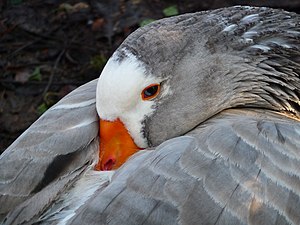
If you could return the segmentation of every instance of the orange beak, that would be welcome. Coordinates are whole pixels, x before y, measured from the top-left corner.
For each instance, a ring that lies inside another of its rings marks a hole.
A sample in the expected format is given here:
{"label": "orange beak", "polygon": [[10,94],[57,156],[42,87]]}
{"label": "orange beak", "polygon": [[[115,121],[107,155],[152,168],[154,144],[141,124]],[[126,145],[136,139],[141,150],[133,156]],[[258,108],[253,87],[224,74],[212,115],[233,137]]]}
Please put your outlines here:
{"label": "orange beak", "polygon": [[99,161],[97,165],[95,166],[95,170],[113,170],[119,168],[128,158],[130,156],[135,153],[141,149],[136,145],[122,122],[118,119],[112,122],[100,119],[100,142]]}

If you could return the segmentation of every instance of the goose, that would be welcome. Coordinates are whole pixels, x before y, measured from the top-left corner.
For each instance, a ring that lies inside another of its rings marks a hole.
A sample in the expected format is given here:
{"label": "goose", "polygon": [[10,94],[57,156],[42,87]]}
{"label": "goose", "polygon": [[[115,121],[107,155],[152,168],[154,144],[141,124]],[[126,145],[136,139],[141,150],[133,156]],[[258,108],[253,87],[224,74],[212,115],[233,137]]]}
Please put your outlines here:
{"label": "goose", "polygon": [[126,225],[151,224],[214,225],[257,224],[300,224],[300,19],[299,14],[263,7],[236,6],[208,11],[185,14],[156,21],[133,32],[119,47],[108,61],[99,78],[76,89],[47,111],[34,123],[0,156],[0,217],[3,224],[121,224]]}

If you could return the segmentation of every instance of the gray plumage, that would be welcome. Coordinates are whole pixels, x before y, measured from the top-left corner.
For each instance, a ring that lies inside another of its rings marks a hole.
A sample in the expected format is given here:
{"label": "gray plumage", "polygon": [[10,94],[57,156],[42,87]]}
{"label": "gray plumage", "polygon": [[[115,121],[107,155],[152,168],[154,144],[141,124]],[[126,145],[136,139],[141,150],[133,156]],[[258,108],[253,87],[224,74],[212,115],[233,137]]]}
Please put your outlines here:
{"label": "gray plumage", "polygon": [[[278,111],[290,111],[299,117],[299,100],[300,96],[299,65],[300,61],[299,54],[300,23],[298,14],[264,8],[240,7],[232,7],[225,9],[220,9],[209,12],[201,12],[193,14],[187,14],[170,19],[165,19],[153,24],[134,33],[121,45],[118,52],[121,61],[123,54],[123,49],[128,49],[136,55],[145,65],[148,73],[162,78],[166,84],[172,84],[172,91],[179,94],[157,100],[157,108],[152,116],[144,121],[149,131],[146,136],[150,146],[155,146],[163,141],[187,132],[193,127],[225,109],[236,107],[251,107],[266,108]],[[164,123],[172,114],[172,123]],[[186,104],[187,99],[193,104]],[[189,120],[183,120],[186,116]],[[163,107],[159,107],[162,103]]]}
{"label": "gray plumage", "polygon": [[[20,203],[42,190],[48,185],[59,178],[67,175],[86,167],[97,159],[98,149],[98,119],[95,107],[95,91],[97,80],[95,80],[75,90],[50,109],[29,128],[1,155],[0,172],[0,192],[1,218]],[[44,196],[46,200],[55,197]]]}
{"label": "gray plumage", "polygon": [[[233,7],[163,19],[138,30],[128,37],[116,52],[120,63],[126,56],[125,49],[135,55],[146,66],[148,74],[163,78],[163,84],[171,85],[173,95],[159,96],[155,99],[155,109],[152,115],[144,119],[144,135],[151,149],[137,153],[116,172],[109,183],[109,179],[103,180],[94,194],[75,211],[75,215],[69,220],[68,224],[183,224],[229,224],[300,224],[300,81],[299,77],[300,63],[300,20],[297,14],[265,8],[245,7]],[[73,92],[47,112],[4,152],[0,160],[0,194],[1,212],[4,217],[9,212],[5,224],[31,224],[35,222],[55,223],[55,219],[47,222],[45,213],[69,190],[87,174],[92,164],[97,161],[98,125],[95,109],[95,80]]]}
{"label": "gray plumage", "polygon": [[299,195],[300,191],[299,164],[300,124],[282,114],[257,110],[227,110],[215,117],[213,121],[204,123],[190,134],[195,138],[187,137],[176,138],[164,143],[155,150],[141,153],[134,157],[118,171],[110,185],[83,208],[72,221],[76,224],[204,224],[296,224],[300,223]]}

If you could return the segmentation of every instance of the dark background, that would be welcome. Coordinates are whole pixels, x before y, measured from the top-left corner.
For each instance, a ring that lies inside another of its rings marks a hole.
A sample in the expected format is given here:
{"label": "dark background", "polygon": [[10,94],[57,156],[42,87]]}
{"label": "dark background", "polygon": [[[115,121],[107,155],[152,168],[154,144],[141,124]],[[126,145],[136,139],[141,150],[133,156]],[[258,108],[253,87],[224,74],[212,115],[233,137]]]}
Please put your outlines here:
{"label": "dark background", "polygon": [[251,1],[225,0],[197,1],[199,0],[176,1],[172,0],[165,1],[159,0],[98,0],[82,1],[68,0],[64,1],[52,0],[0,0],[0,153],[10,144],[34,121],[48,108],[72,90],[84,83],[98,77],[105,63],[112,53],[131,32],[148,22],[168,16],[235,5],[269,6],[275,8],[283,8],[289,11],[300,12],[300,0],[255,0]]}

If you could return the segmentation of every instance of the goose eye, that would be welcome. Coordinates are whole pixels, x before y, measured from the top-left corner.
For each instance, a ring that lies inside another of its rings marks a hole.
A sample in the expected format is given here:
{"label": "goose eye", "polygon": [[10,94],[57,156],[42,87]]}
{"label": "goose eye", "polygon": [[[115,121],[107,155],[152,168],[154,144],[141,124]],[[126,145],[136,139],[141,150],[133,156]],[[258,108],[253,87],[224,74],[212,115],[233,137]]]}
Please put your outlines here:
{"label": "goose eye", "polygon": [[142,99],[145,100],[150,100],[156,97],[159,93],[160,89],[160,85],[158,84],[152,84],[148,86],[142,91],[141,96],[142,94]]}

